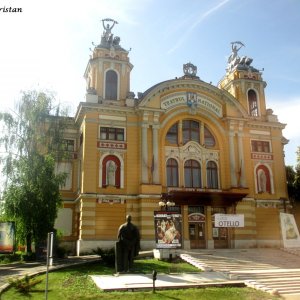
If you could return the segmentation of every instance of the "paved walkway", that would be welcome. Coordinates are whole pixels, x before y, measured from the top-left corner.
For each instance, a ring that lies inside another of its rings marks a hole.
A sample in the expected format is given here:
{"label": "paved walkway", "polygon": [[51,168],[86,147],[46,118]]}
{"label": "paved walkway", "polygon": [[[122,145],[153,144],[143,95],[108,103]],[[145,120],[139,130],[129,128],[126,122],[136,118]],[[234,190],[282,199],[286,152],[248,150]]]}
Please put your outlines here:
{"label": "paved walkway", "polygon": [[[34,275],[46,272],[46,262],[28,262],[26,263],[16,263],[0,265],[0,293],[9,286],[8,281],[9,278],[14,277],[14,278],[23,277],[26,275]],[[90,255],[88,256],[70,257],[66,259],[54,260],[53,266],[49,267],[49,270],[53,270],[63,268],[70,265],[80,264],[84,264],[90,262],[100,260],[99,256],[95,255]]]}

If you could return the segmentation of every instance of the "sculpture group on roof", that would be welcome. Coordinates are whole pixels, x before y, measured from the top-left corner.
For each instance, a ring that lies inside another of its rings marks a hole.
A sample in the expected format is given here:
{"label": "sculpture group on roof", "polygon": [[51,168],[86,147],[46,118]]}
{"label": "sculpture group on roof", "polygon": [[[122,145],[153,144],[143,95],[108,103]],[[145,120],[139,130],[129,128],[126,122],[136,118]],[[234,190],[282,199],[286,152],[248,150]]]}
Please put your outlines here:
{"label": "sculpture group on roof", "polygon": [[238,41],[231,43],[232,52],[228,59],[228,64],[227,71],[231,72],[234,68],[249,70],[249,69],[256,70],[251,66],[250,66],[253,60],[253,59],[247,56],[245,56],[239,57],[238,52],[241,48],[245,46],[242,42]]}
{"label": "sculpture group on roof", "polygon": [[111,31],[115,24],[118,24],[118,22],[112,19],[108,18],[102,20],[101,19],[104,30],[101,39],[101,43],[99,44],[103,47],[109,48],[114,47],[119,47],[120,39],[120,37],[116,36],[115,38]]}

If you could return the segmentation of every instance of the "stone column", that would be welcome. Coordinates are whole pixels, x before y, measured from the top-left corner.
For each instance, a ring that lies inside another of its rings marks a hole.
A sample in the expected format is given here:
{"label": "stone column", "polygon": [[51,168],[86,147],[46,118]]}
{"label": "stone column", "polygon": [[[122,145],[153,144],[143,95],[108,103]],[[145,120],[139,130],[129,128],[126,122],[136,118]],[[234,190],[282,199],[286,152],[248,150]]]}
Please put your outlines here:
{"label": "stone column", "polygon": [[207,249],[214,249],[214,242],[212,232],[213,223],[212,222],[212,215],[211,217],[212,210],[211,206],[206,206],[206,221],[207,231],[206,229],[207,235]]}
{"label": "stone column", "polygon": [[142,159],[141,163],[142,173],[142,183],[148,183],[148,139],[147,135],[148,125],[146,124],[142,124],[142,146],[141,144],[142,150]]}
{"label": "stone column", "polygon": [[239,184],[241,187],[245,187],[246,186],[244,162],[244,154],[243,145],[243,141],[242,139],[243,135],[240,131],[238,134],[238,143],[239,161]]}
{"label": "stone column", "polygon": [[178,144],[181,145],[182,145],[183,141],[182,136],[182,121],[181,119],[178,123]]}
{"label": "stone column", "polygon": [[182,240],[184,245],[184,249],[190,249],[190,243],[189,230],[188,213],[188,205],[184,205],[183,207],[182,222],[182,233],[183,235]]}
{"label": "stone column", "polygon": [[205,123],[201,122],[200,129],[200,144],[203,145],[205,144],[205,139],[204,128],[204,124]]}
{"label": "stone column", "polygon": [[234,147],[234,132],[231,130],[229,133],[229,143],[230,161],[230,167],[231,185],[232,187],[236,187],[237,185],[236,168],[235,152]]}
{"label": "stone column", "polygon": [[154,184],[158,184],[160,183],[159,172],[159,161],[158,154],[159,156],[158,142],[158,133],[159,125],[153,125],[152,128],[153,140],[152,144],[153,150],[153,164],[154,168],[152,174],[152,183]]}

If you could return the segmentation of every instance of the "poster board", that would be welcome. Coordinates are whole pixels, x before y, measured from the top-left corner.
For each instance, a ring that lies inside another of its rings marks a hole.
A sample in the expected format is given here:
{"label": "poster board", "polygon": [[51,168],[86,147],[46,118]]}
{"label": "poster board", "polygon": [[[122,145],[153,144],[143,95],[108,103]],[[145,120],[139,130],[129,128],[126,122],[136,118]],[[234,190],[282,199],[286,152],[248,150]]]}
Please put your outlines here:
{"label": "poster board", "polygon": [[10,253],[14,252],[15,240],[15,223],[13,222],[0,222],[0,253]]}
{"label": "poster board", "polygon": [[294,215],[285,213],[280,213],[280,217],[281,229],[282,236],[284,248],[291,248],[300,247],[300,237],[298,229],[295,220]]}
{"label": "poster board", "polygon": [[155,231],[156,249],[182,249],[182,216],[179,212],[159,211],[154,211],[154,225]]}

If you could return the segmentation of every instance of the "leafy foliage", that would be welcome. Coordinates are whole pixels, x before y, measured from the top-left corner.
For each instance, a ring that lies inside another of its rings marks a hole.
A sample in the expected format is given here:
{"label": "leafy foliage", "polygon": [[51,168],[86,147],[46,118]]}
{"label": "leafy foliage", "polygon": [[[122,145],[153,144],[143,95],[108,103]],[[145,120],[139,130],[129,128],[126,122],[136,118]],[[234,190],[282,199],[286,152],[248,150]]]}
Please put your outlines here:
{"label": "leafy foliage", "polygon": [[287,166],[286,169],[287,181],[287,185],[289,197],[292,201],[300,201],[300,147],[298,147],[297,154],[297,164],[295,168],[294,168],[291,166]]}
{"label": "leafy foliage", "polygon": [[6,184],[2,199],[4,200],[4,213],[7,219],[16,220],[17,230],[17,236],[20,242],[26,241],[29,253],[31,249],[31,241],[39,242],[45,239],[48,232],[52,230],[57,213],[57,209],[61,204],[61,198],[59,190],[59,186],[65,182],[66,174],[55,174],[55,162],[58,158],[62,158],[61,152],[63,144],[62,141],[67,118],[60,115],[60,110],[59,106],[54,107],[54,94],[35,91],[24,92],[17,108],[17,112],[11,113],[0,113],[0,119],[2,127],[0,138],[0,142],[6,153],[1,155],[1,161],[6,179]]}
{"label": "leafy foliage", "polygon": [[103,263],[108,266],[114,266],[115,262],[115,249],[113,248],[107,249],[103,249],[99,247],[98,246],[96,250],[93,250],[93,253],[99,255],[101,258]]}

